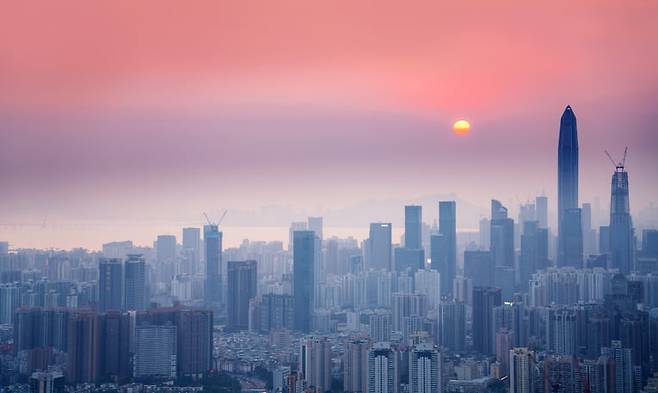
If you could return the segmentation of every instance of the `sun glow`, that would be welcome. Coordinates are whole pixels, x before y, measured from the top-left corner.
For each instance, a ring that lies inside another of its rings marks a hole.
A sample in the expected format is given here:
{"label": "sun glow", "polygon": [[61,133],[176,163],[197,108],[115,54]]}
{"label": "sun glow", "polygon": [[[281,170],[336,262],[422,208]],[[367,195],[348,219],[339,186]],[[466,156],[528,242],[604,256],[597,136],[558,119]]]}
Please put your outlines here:
{"label": "sun glow", "polygon": [[469,122],[465,120],[462,120],[464,119],[456,121],[453,125],[453,131],[456,135],[461,136],[467,135],[470,131],[471,126]]}

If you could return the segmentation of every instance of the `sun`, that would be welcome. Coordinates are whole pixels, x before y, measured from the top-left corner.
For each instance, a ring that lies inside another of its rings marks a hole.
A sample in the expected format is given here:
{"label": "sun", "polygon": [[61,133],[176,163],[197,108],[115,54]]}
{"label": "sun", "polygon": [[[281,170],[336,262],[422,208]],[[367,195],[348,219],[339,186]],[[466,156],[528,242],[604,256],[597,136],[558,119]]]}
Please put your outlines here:
{"label": "sun", "polygon": [[460,136],[464,136],[468,134],[469,134],[470,130],[471,127],[469,122],[465,120],[461,119],[460,119],[453,124],[453,131],[456,135]]}

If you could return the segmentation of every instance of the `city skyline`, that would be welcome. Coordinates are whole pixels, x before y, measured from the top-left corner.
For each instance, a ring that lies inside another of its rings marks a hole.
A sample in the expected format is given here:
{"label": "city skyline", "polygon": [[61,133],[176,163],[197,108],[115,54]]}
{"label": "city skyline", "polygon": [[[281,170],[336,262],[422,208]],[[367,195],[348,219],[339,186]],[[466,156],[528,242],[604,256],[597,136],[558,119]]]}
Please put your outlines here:
{"label": "city skyline", "polygon": [[241,393],[646,393],[658,391],[658,116],[654,107],[658,97],[658,1],[616,2],[521,1],[299,2],[116,0],[108,2],[68,0],[59,3],[9,3],[0,19],[0,105],[0,393]]}

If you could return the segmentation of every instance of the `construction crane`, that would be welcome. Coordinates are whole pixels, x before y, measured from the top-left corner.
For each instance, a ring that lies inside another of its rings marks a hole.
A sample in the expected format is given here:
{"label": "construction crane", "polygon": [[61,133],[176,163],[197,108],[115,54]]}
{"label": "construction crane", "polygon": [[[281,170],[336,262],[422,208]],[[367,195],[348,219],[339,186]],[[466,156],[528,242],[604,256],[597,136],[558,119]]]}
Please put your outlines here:
{"label": "construction crane", "polygon": [[226,208],[223,213],[220,217],[218,221],[215,223],[213,223],[206,212],[203,212],[203,216],[204,216],[206,220],[209,225],[215,225],[219,227],[219,226],[223,221],[227,213],[227,212]]}
{"label": "construction crane", "polygon": [[614,159],[611,155],[606,149],[605,153],[615,167],[617,171],[623,171],[625,166],[625,163],[627,156],[628,147],[625,147],[625,148],[622,160],[618,162],[614,160]]}

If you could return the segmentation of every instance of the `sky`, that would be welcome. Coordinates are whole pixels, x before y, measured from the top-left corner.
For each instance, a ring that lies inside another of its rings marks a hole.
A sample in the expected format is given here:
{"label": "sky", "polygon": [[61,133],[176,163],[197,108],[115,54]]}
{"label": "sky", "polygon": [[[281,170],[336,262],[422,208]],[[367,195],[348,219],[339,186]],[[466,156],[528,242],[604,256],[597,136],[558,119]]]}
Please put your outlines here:
{"label": "sky", "polygon": [[[437,198],[457,199],[464,208],[457,226],[474,229],[493,197],[515,209],[517,205],[543,193],[555,202],[558,122],[565,105],[572,105],[578,119],[580,146],[580,202],[599,200],[602,210],[607,210],[612,166],[602,151],[620,156],[627,145],[632,209],[636,213],[658,199],[658,110],[658,42],[658,2],[566,1],[367,1],[123,1],[24,1],[6,3],[0,16],[0,236],[16,246],[71,247],[78,244],[97,249],[104,242],[137,235],[144,245],[160,231],[177,231],[180,225],[202,225],[202,212],[227,210],[226,226],[283,227],[308,215],[324,215],[327,227],[365,227],[370,220],[402,224],[402,204]],[[471,133],[461,137],[452,134],[451,124],[462,117],[472,123]],[[432,223],[436,207],[425,210],[425,222]],[[366,206],[368,214],[354,214]]]}

